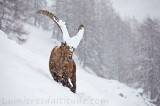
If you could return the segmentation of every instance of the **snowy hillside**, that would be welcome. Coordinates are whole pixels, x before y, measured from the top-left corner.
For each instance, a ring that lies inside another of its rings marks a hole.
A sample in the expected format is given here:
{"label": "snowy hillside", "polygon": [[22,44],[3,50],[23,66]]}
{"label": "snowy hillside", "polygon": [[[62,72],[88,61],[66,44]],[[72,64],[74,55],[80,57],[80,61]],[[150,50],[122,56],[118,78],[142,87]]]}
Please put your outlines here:
{"label": "snowy hillside", "polygon": [[141,93],[141,90],[137,90],[130,88],[125,85],[113,80],[109,80],[103,79],[91,74],[87,73],[79,64],[79,62],[76,56],[74,56],[77,66],[77,90],[76,94],[72,93],[69,89],[54,81],[49,73],[48,64],[50,52],[54,46],[58,44],[57,40],[51,39],[51,33],[43,31],[41,28],[37,28],[27,25],[27,29],[29,29],[30,33],[28,42],[22,46],[18,45],[17,43],[13,41],[8,39],[4,33],[0,30],[0,90],[0,106],[17,106],[17,105],[21,106],[28,105],[32,106],[39,105],[45,106],[49,105],[53,106],[60,105],[66,106],[75,105],[81,105],[92,106],[96,105],[101,106],[149,106],[153,105],[149,103],[147,98],[142,97],[139,93]]}

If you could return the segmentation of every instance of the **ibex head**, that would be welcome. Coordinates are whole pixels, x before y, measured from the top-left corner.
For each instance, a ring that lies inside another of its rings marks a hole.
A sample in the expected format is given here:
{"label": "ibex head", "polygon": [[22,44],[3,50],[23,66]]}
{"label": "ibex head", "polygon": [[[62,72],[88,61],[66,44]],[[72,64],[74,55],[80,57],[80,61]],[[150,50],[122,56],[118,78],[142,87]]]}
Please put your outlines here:
{"label": "ibex head", "polygon": [[73,48],[67,45],[65,41],[65,43],[62,42],[60,48],[62,52],[62,56],[65,58],[72,58],[73,52],[74,51]]}
{"label": "ibex head", "polygon": [[78,31],[76,35],[71,38],[69,35],[68,31],[66,27],[65,22],[63,22],[63,21],[58,19],[58,17],[57,17],[52,13],[48,12],[50,11],[43,10],[39,10],[36,12],[47,16],[50,18],[57,24],[61,31],[63,35],[63,41],[67,43],[68,46],[69,44],[69,46],[74,48],[75,50],[77,48],[79,44],[83,37],[84,31],[84,25],[81,24],[78,29]]}

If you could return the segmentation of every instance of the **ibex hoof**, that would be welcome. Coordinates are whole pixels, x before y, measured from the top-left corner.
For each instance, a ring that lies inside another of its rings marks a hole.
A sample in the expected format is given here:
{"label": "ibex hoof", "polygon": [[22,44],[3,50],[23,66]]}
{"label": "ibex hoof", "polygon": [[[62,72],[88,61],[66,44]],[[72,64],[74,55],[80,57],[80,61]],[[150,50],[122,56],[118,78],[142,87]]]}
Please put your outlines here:
{"label": "ibex hoof", "polygon": [[70,90],[74,93],[76,93],[76,89],[74,88],[70,88]]}

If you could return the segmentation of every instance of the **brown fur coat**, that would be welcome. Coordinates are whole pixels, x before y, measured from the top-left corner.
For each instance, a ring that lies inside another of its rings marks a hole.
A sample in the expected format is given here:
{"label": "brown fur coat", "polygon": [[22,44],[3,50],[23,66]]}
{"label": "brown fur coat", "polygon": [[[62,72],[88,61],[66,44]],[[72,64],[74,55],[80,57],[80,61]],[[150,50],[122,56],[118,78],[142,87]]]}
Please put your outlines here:
{"label": "brown fur coat", "polygon": [[50,56],[49,65],[49,69],[55,81],[60,82],[64,85],[62,86],[67,86],[71,91],[75,93],[76,89],[76,65],[73,59],[72,58],[73,51],[71,51],[71,48],[65,43],[61,43],[61,46],[57,47],[57,46],[54,48],[53,49]]}

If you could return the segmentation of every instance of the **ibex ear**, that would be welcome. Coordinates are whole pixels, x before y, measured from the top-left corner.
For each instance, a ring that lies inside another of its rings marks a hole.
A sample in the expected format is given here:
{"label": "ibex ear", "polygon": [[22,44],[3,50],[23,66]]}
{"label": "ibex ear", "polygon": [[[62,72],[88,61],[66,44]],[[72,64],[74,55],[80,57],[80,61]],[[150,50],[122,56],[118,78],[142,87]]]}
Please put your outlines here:
{"label": "ibex ear", "polygon": [[70,51],[73,53],[75,51],[74,47],[69,47]]}
{"label": "ibex ear", "polygon": [[75,49],[76,48],[72,47],[74,53],[75,50]]}
{"label": "ibex ear", "polygon": [[61,42],[61,46],[65,45],[63,44],[65,43]]}
{"label": "ibex ear", "polygon": [[65,47],[67,44],[65,40],[64,43]]}

